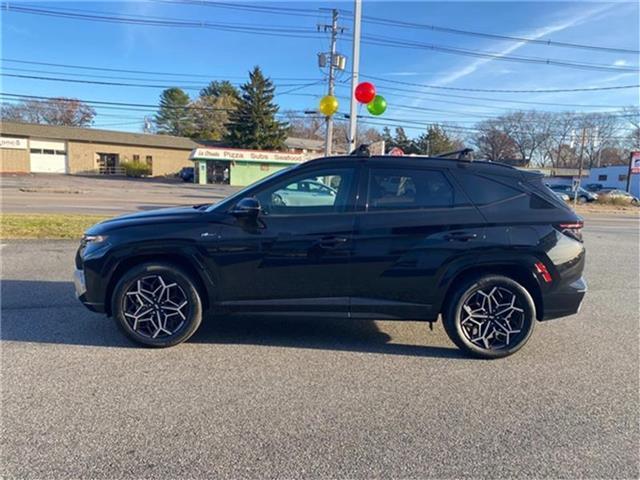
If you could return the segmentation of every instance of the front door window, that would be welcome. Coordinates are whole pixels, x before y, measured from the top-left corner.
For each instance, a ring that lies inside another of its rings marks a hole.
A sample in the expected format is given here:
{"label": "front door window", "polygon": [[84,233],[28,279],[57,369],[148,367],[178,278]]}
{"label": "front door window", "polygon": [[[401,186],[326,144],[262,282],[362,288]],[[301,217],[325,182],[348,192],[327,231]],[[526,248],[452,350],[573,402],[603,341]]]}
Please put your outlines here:
{"label": "front door window", "polygon": [[271,186],[256,194],[265,215],[289,215],[306,214],[339,213],[349,210],[351,201],[350,194],[354,173],[352,168],[346,169],[326,169],[300,175]]}

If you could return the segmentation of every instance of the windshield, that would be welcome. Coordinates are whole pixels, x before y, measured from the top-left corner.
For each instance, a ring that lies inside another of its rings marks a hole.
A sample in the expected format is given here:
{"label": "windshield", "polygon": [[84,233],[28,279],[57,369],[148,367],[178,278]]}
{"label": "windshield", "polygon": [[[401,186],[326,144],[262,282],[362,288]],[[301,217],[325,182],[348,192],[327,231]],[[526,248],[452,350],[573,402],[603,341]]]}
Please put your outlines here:
{"label": "windshield", "polygon": [[270,175],[242,189],[219,202],[211,205],[207,208],[206,212],[215,211],[222,211],[226,209],[231,205],[246,195],[248,191],[253,189],[271,180],[287,173],[298,167],[301,164],[296,164],[277,171]]}

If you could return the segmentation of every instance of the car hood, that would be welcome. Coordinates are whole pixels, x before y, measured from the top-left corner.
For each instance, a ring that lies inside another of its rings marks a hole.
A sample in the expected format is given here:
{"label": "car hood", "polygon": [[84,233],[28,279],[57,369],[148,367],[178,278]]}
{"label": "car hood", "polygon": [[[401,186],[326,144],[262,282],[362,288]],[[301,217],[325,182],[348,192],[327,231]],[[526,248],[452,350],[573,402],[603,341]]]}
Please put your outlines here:
{"label": "car hood", "polygon": [[189,222],[200,219],[206,211],[191,207],[178,207],[158,209],[123,215],[106,220],[94,225],[85,232],[90,235],[100,235],[119,228],[157,223]]}

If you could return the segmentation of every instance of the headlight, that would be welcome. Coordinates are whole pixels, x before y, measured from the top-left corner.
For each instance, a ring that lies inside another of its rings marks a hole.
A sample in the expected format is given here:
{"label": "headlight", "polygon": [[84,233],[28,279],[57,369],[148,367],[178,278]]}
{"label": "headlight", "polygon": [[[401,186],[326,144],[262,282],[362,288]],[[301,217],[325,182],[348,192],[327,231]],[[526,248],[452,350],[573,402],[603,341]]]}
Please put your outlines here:
{"label": "headlight", "polygon": [[82,242],[81,240],[82,245],[86,245],[90,243],[92,244],[96,244],[101,243],[106,241],[108,237],[104,235],[89,235],[85,234],[84,236],[83,234]]}

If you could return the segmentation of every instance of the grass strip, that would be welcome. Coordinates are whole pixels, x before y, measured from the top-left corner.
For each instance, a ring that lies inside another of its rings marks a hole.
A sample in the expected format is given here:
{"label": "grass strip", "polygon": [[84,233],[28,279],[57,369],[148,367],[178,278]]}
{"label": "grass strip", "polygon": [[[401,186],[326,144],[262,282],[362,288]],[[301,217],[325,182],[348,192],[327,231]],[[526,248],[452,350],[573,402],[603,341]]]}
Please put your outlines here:
{"label": "grass strip", "polygon": [[80,239],[84,231],[92,225],[108,218],[110,218],[106,216],[63,214],[2,214],[0,217],[0,239]]}

